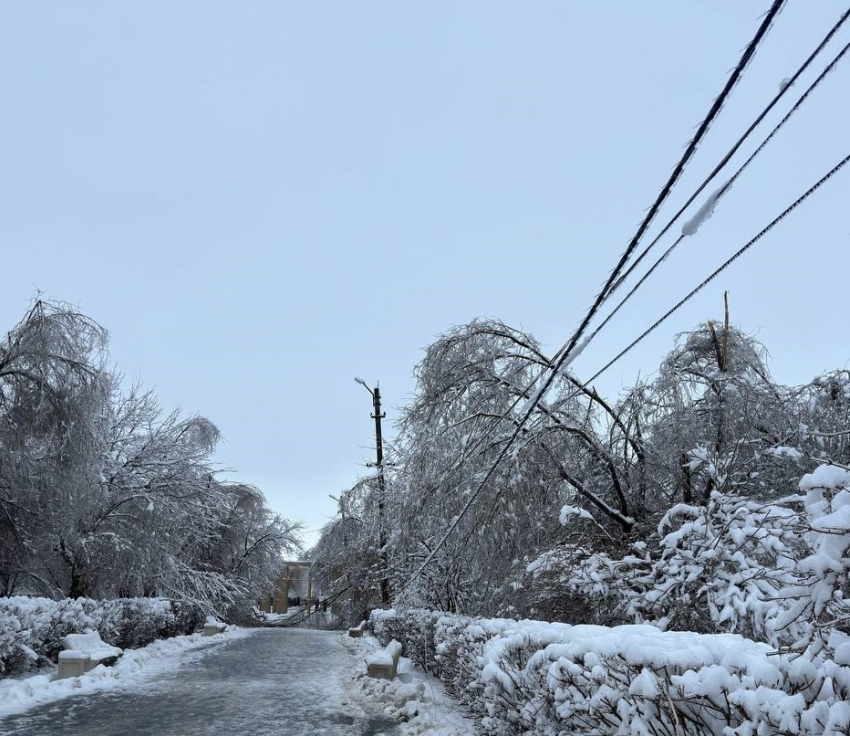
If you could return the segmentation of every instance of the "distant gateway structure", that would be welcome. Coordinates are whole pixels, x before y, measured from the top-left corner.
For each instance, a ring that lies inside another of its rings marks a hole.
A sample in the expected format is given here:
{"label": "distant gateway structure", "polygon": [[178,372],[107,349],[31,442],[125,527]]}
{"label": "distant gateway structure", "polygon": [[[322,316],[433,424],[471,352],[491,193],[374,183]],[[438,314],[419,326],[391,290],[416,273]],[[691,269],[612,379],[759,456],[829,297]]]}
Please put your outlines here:
{"label": "distant gateway structure", "polygon": [[289,601],[298,601],[298,605],[309,605],[313,597],[313,591],[310,561],[288,561],[283,563],[276,590],[270,594],[264,594],[260,601],[260,609],[267,612],[278,613],[288,613]]}

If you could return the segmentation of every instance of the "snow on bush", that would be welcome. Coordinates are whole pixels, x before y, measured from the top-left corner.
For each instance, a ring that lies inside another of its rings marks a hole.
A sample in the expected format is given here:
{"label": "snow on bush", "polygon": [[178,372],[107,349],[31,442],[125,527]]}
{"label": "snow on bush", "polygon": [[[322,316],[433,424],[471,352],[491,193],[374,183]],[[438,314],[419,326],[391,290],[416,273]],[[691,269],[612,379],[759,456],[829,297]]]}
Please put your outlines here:
{"label": "snow on bush", "polygon": [[126,649],[143,646],[155,640],[193,632],[204,619],[199,607],[189,603],[157,599],[119,599],[115,600],[67,599],[56,601],[50,599],[19,596],[0,599],[0,676],[6,676],[55,661],[62,648],[62,638],[68,634],[96,630],[104,642]]}
{"label": "snow on bush", "polygon": [[450,693],[475,714],[483,731],[494,736],[517,734],[548,736],[564,733],[635,734],[713,734],[717,736],[766,736],[776,734],[832,736],[847,733],[850,726],[850,693],[845,668],[837,661],[822,659],[817,665],[808,658],[778,653],[771,647],[734,634],[701,634],[690,632],[665,632],[649,624],[608,627],[497,619],[480,619],[422,611],[375,611],[369,623],[382,642],[390,634],[403,637],[408,623],[407,639],[433,635],[433,642],[412,641],[405,654],[415,660],[417,652],[435,652],[431,667]]}
{"label": "snow on bush", "polygon": [[20,621],[8,612],[0,609],[0,678],[8,673],[25,669],[37,660],[37,656],[28,644],[31,640],[30,632],[22,629]]}
{"label": "snow on bush", "polygon": [[805,505],[808,524],[804,537],[811,552],[797,563],[801,575],[798,584],[785,587],[780,595],[789,604],[779,623],[785,626],[807,624],[808,634],[797,642],[798,646],[805,641],[820,650],[824,646],[841,651],[842,664],[850,664],[850,563],[850,470],[834,465],[822,465],[800,480],[800,490],[805,493]]}
{"label": "snow on bush", "polygon": [[394,638],[401,643],[404,655],[413,660],[427,673],[435,675],[437,666],[434,634],[437,622],[442,614],[421,609],[397,612],[393,609],[386,610],[376,609],[371,612],[369,625],[376,637],[386,644]]}
{"label": "snow on bush", "polygon": [[801,479],[800,494],[768,503],[714,491],[703,505],[678,504],[662,517],[654,541],[638,543],[620,559],[575,545],[565,545],[540,557],[528,566],[525,590],[534,589],[553,613],[561,604],[574,613],[583,599],[595,617],[629,622],[621,626],[602,626],[475,618],[419,610],[374,612],[369,622],[384,643],[392,637],[404,643],[405,653],[440,678],[447,690],[475,714],[483,731],[494,736],[517,734],[552,736],[565,733],[628,734],[715,734],[719,736],[833,736],[850,734],[850,469],[826,463]]}
{"label": "snow on bush", "polygon": [[[67,599],[56,601],[46,598],[33,598],[21,596],[0,599],[0,618],[4,615],[22,632],[35,655],[28,664],[39,666],[55,660],[62,649],[62,639],[67,633],[81,632],[87,629],[97,629],[97,620],[88,614],[95,610],[96,602],[88,599]],[[25,669],[20,662],[6,666],[7,674]],[[10,653],[0,648],[0,663],[5,663]],[[7,624],[0,624],[7,631]]]}
{"label": "snow on bush", "polygon": [[652,623],[662,629],[737,633],[778,646],[794,640],[800,633],[779,622],[783,609],[776,602],[777,591],[798,581],[797,560],[805,553],[800,531],[799,496],[774,503],[763,503],[713,491],[705,506],[679,504],[671,508],[660,521],[656,545],[637,543],[632,553],[617,560],[605,554],[567,546],[542,555],[527,567],[528,576],[561,595],[566,591],[594,602],[595,608],[609,619],[603,623]]}
{"label": "snow on bush", "polygon": [[709,632],[733,632],[777,645],[790,635],[775,621],[780,611],[774,600],[778,589],[793,582],[796,574],[796,563],[801,547],[796,531],[799,521],[798,513],[786,505],[761,503],[724,494],[714,491],[705,507],[679,504],[669,510],[659,525],[660,551],[648,575],[637,580],[641,595],[633,597],[626,607],[629,617],[637,622],[651,621],[663,628]]}

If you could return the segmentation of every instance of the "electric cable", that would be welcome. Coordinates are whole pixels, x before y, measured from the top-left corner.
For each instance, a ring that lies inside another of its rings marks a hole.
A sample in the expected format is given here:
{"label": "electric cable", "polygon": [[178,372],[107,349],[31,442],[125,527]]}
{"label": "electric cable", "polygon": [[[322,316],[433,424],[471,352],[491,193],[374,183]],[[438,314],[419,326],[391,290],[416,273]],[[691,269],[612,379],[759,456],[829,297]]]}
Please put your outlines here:
{"label": "electric cable", "polygon": [[[750,164],[765,148],[777,133],[800,108],[812,92],[837,65],[850,49],[850,42],[843,48],[810,85],[793,106],[755,150],[736,171],[721,189],[710,197],[707,203],[713,207]],[[683,231],[673,244],[656,260],[648,270],[626,295],[589,336],[587,342],[592,341],[630,299],[643,285],[658,267],[689,234]],[[669,229],[682,213],[729,159],[734,149],[724,159],[664,229],[652,242],[633,265],[623,276],[614,289],[623,282],[647,253]],[[839,22],[843,23],[850,15],[850,8]],[[743,137],[736,146],[741,144]],[[752,125],[746,135],[752,130]]]}
{"label": "electric cable", "polygon": [[585,386],[590,384],[622,358],[707,285],[736,260],[748,250],[775,226],[810,196],[850,161],[849,153],[828,172],[749,241],[737,251],[682,299],[618,354],[585,382]]}
{"label": "electric cable", "polygon": [[784,5],[784,0],[774,0],[770,10],[766,13],[760,26],[744,52],[721,92],[715,100],[670,176],[618,262],[606,283],[577,329],[555,362],[554,373],[577,357],[573,352],[592,318],[609,295],[622,270],[637,247],[641,239],[681,176],[687,164],[691,159],[734,88],[737,84],[755,54],[756,50]]}
{"label": "electric cable", "polygon": [[[850,16],[850,7],[841,16],[797,71],[779,91],[714,169],[656,237],[641,253],[635,261],[611,288],[616,291],[631,274],[647,254],[668,231],[677,220],[728,162],[753,131],[819,55]],[[765,140],[759,148],[723,188],[720,194],[728,189],[740,173],[761,150],[768,141],[796,110],[808,95],[837,63],[847,50],[840,53],[797,102],[792,110]]]}
{"label": "electric cable", "polygon": [[[572,354],[581,336],[600,307],[623,282],[650,250],[732,156],[793,83],[807,68],[834,35],[850,14],[849,8],[815,50],[749,128],[700,187],[653,242],[623,276],[617,278],[681,174],[747,66],[783,4],[783,0],[777,0],[765,15],[761,25],[745,50],[738,64],[702,122],[697,132],[662,190],[600,293],[577,330],[571,337],[554,355],[549,364],[523,388],[504,416],[508,416],[522,401],[531,402],[527,415],[521,420],[520,428],[533,411],[537,403],[548,390],[565,365],[569,365],[613,316],[622,304],[582,343],[577,353]],[[548,372],[551,371],[547,380],[536,396],[528,397],[535,384]],[[489,438],[493,430],[491,428],[472,449],[474,451]]]}

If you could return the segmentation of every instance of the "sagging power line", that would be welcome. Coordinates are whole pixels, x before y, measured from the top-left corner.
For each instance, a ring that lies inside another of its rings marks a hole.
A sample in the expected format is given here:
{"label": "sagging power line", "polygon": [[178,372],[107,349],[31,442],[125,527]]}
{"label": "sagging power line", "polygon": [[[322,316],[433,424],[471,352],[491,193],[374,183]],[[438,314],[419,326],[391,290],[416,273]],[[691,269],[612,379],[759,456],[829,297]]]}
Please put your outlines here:
{"label": "sagging power line", "polygon": [[590,384],[622,358],[644,339],[734,262],[795,209],[807,199],[850,161],[850,154],[848,154],[765,227],[692,290],[623,350],[586,381],[585,385]]}
{"label": "sagging power line", "polygon": [[[611,294],[625,282],[645,257],[669,231],[672,226],[725,166],[761,121],[821,52],[850,16],[850,8],[841,17],[816,48],[760,114],[685,203],[619,279],[612,289]],[[800,108],[828,74],[832,72],[850,49],[850,44],[846,44],[827,66],[809,86],[789,111],[725,184],[709,197],[706,204],[713,210],[720,198],[726,194],[743,172],[766,147],[779,131]],[[588,343],[596,337],[655,271],[690,233],[684,225],[682,233],[662,254],[587,339]],[[692,220],[696,229],[702,222],[695,216]]]}

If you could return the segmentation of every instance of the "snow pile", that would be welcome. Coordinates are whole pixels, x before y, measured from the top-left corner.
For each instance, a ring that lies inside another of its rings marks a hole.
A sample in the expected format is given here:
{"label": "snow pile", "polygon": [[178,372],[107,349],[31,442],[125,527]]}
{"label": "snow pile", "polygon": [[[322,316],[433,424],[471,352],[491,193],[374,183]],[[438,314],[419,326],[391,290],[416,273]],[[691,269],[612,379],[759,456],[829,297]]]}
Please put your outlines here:
{"label": "snow pile", "polygon": [[343,639],[345,647],[359,652],[361,664],[350,676],[358,694],[358,700],[364,700],[371,704],[380,704],[382,715],[398,723],[391,732],[400,736],[477,736],[473,721],[460,712],[456,703],[447,695],[443,686],[437,678],[427,674],[413,664],[410,658],[402,656],[399,663],[398,675],[392,681],[367,677],[365,661],[379,651],[382,645],[372,636],[355,639],[347,637]]}
{"label": "snow pile", "polygon": [[18,596],[0,599],[0,677],[31,670],[56,661],[64,636],[89,630],[98,632],[104,642],[123,649],[140,647],[155,640],[193,632],[204,619],[200,608],[190,603],[157,599],[120,599],[114,600],[68,599],[57,601],[51,599]]}
{"label": "snow pile", "polygon": [[126,651],[116,664],[110,667],[98,666],[83,676],[54,681],[52,671],[20,679],[11,678],[0,681],[0,718],[29,710],[34,706],[55,701],[70,696],[118,688],[126,684],[136,684],[141,677],[150,678],[181,664],[185,653],[239,636],[249,635],[249,630],[230,630],[207,638],[199,634],[173,637],[167,640],[156,641],[143,648]]}
{"label": "snow pile", "polygon": [[448,691],[474,714],[483,732],[497,736],[520,733],[547,735],[558,733],[703,734],[730,736],[783,733],[801,736],[846,734],[850,724],[850,669],[840,660],[850,653],[850,646],[833,659],[781,654],[767,644],[755,642],[735,634],[701,634],[689,632],[665,632],[649,624],[609,627],[495,619],[481,619],[419,611],[373,612],[371,623],[375,631],[400,633],[407,622],[417,632],[434,631],[434,642],[418,642],[408,654],[434,649],[435,656],[430,665]]}

